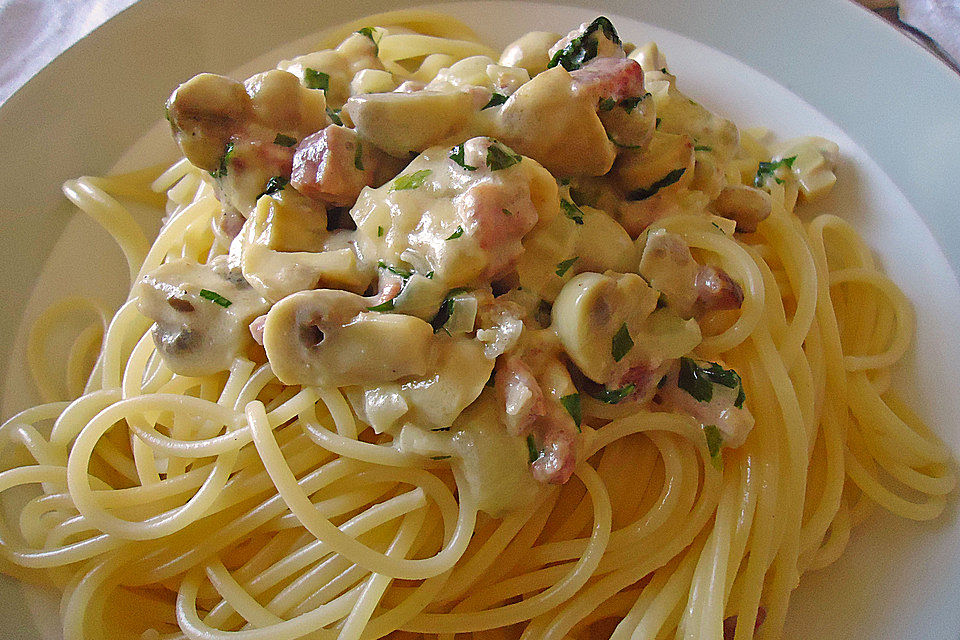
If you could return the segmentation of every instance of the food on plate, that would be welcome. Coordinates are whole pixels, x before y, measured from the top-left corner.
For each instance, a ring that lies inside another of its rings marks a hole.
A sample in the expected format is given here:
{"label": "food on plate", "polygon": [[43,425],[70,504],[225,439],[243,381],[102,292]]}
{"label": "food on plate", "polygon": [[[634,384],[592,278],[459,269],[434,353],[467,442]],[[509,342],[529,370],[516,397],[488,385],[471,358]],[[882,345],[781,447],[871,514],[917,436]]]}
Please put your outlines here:
{"label": "food on plate", "polygon": [[[405,10],[368,18],[338,31],[327,48],[302,55],[244,80],[203,73],[176,87],[165,108],[182,159],[161,172],[69,181],[65,193],[115,235],[130,264],[131,294],[118,312],[80,332],[57,365],[68,373],[61,391],[45,366],[47,346],[69,330],[55,318],[80,312],[66,302],[41,319],[31,336],[30,361],[46,401],[6,421],[0,487],[11,506],[0,530],[4,571],[61,589],[64,638],[228,639],[475,637],[548,639],[781,637],[790,595],[804,572],[828,565],[842,553],[852,530],[877,504],[906,518],[935,519],[956,485],[947,450],[897,395],[893,367],[908,348],[914,325],[910,306],[850,225],[837,215],[803,216],[805,202],[826,196],[843,174],[838,145],[816,136],[780,141],[759,130],[743,130],[686,95],[655,44],[632,45],[605,16],[561,33],[528,32],[498,53],[449,16]],[[151,245],[114,196],[148,201],[164,195],[163,226]]]}

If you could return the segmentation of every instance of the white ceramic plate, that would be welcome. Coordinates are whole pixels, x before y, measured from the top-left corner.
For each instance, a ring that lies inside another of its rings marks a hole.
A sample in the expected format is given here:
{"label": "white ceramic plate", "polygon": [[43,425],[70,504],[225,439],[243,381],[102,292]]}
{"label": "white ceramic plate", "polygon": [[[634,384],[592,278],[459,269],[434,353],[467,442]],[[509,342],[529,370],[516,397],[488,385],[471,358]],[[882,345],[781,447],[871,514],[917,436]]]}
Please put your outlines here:
{"label": "white ceramic plate", "polygon": [[[685,92],[744,126],[764,125],[785,135],[817,134],[839,141],[844,156],[837,191],[817,208],[846,216],[863,232],[892,275],[914,301],[918,312],[918,346],[899,377],[918,408],[955,452],[960,452],[960,395],[952,389],[960,341],[954,330],[960,313],[960,292],[954,271],[960,263],[960,181],[954,175],[960,163],[960,78],[929,54],[871,14],[846,0],[727,0],[651,0],[644,3],[598,0],[560,5],[501,2],[443,4],[443,9],[471,23],[488,41],[502,45],[528,29],[564,31],[601,13],[611,16],[626,40],[658,40]],[[0,356],[5,364],[3,415],[32,403],[21,369],[24,317],[66,292],[89,292],[118,301],[124,289],[122,262],[102,233],[81,217],[72,217],[59,192],[60,182],[75,175],[104,173],[120,159],[125,166],[141,166],[173,150],[158,124],[163,102],[175,85],[200,71],[232,72],[239,77],[272,66],[278,58],[308,49],[311,39],[299,40],[328,26],[401,4],[397,2],[366,0],[337,4],[307,0],[225,0],[201,2],[145,0],[115,18],[61,56],[0,108],[0,290],[2,294]],[[787,638],[956,640],[960,635],[960,530],[955,505],[936,523],[915,524],[879,514],[855,532],[849,550],[835,566],[805,576],[791,604]],[[18,584],[0,580],[0,638],[57,638],[57,614],[41,599],[24,597]],[[153,134],[124,154],[152,128]]]}

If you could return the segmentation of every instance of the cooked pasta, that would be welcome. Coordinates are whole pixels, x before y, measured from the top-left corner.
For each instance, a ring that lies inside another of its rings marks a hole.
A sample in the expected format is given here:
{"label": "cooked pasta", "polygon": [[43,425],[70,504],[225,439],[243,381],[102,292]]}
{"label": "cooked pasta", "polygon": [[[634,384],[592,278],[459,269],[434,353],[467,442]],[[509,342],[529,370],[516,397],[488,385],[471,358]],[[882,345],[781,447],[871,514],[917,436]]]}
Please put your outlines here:
{"label": "cooked pasta", "polygon": [[[938,517],[956,484],[947,450],[898,396],[895,366],[908,350],[915,323],[909,301],[881,269],[857,232],[837,214],[802,219],[802,205],[832,189],[838,146],[818,137],[777,142],[763,130],[742,130],[683,95],[657,46],[625,44],[605,17],[561,34],[528,33],[498,54],[453,18],[405,10],[374,16],[331,32],[323,47],[245,82],[203,73],[177,88],[167,106],[168,120],[185,157],[169,168],[67,182],[66,196],[115,237],[129,265],[130,297],[116,313],[77,297],[58,302],[33,326],[26,359],[45,403],[11,417],[0,429],[4,450],[0,489],[19,517],[0,521],[3,571],[59,589],[65,639],[462,638],[544,640],[781,637],[790,596],[804,573],[833,563],[875,505],[917,521]],[[150,244],[123,203],[161,204],[164,226]],[[59,353],[65,319],[89,318],[65,353]]]}

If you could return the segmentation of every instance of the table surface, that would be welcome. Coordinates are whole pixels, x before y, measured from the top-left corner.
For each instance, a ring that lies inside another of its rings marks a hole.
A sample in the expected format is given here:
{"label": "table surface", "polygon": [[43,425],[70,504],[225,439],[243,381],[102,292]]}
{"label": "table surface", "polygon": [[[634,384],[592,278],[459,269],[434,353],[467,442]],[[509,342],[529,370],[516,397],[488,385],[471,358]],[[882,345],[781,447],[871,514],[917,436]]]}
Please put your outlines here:
{"label": "table surface", "polygon": [[[81,38],[127,7],[137,0],[0,0],[0,104],[58,55]],[[946,63],[956,69],[956,64],[921,33],[899,20],[896,2],[892,0],[858,0],[883,17],[894,26],[901,29],[920,42]]]}

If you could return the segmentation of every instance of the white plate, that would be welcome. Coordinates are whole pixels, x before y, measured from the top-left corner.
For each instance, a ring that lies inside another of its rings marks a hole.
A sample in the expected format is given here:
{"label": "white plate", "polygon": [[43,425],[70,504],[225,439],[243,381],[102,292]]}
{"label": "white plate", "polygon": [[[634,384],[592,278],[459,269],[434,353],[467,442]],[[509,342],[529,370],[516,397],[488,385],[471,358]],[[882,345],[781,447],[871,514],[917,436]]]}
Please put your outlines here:
{"label": "white plate", "polygon": [[[489,41],[502,45],[526,29],[565,30],[600,13],[612,16],[622,36],[635,42],[657,39],[686,92],[741,125],[764,125],[786,135],[817,134],[839,141],[844,155],[837,192],[819,207],[850,218],[877,251],[892,276],[915,302],[918,313],[918,344],[899,381],[956,454],[960,449],[960,395],[953,390],[960,340],[954,331],[960,312],[960,289],[951,266],[960,266],[960,180],[954,175],[960,163],[960,76],[871,14],[846,0],[636,1],[597,1],[556,5],[504,2],[444,4],[444,9],[471,23]],[[277,58],[306,47],[289,44],[327,26],[401,4],[374,0],[338,4],[308,0],[225,0],[197,3],[145,0],[123,13],[66,52],[0,108],[0,284],[2,295],[0,357],[10,364],[4,379],[3,416],[31,402],[22,377],[22,317],[33,315],[40,304],[77,289],[118,297],[124,286],[104,284],[125,271],[104,237],[82,218],[71,219],[58,189],[64,178],[106,172],[136,140],[157,124],[164,100],[175,85],[200,71],[247,73],[271,66]],[[805,576],[790,606],[787,638],[956,640],[960,634],[960,532],[955,503],[936,523],[915,524],[879,514],[855,532],[849,550],[835,566]],[[0,638],[55,638],[56,614],[43,614],[45,634],[36,629],[27,610],[44,608],[33,600],[26,609],[19,585],[0,580]],[[141,144],[123,162],[144,165],[151,157]]]}

